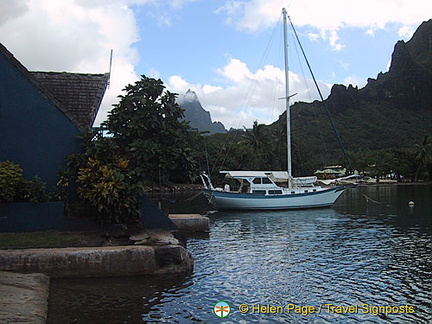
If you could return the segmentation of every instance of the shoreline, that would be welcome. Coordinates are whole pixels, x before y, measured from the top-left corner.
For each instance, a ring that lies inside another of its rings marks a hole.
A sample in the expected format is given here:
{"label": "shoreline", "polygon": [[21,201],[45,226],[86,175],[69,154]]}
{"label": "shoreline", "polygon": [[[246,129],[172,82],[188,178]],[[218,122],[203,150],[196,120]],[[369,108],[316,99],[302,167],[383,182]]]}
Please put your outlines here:
{"label": "shoreline", "polygon": [[378,182],[376,183],[361,183],[357,185],[360,186],[378,186],[383,185],[381,186],[388,185],[392,185],[390,186],[397,185],[405,186],[412,185],[432,185],[432,182]]}
{"label": "shoreline", "polygon": [[[144,230],[129,236],[126,244],[126,238],[123,242],[113,241],[107,237],[103,244],[94,245],[78,244],[71,245],[67,243],[59,247],[53,247],[47,246],[28,248],[17,247],[13,248],[0,249],[0,271],[9,271],[21,273],[42,273],[54,277],[98,277],[143,274],[176,273],[192,271],[193,267],[193,258],[184,245],[168,230]],[[16,233],[16,238],[24,234]],[[85,234],[81,235],[85,238]]]}
{"label": "shoreline", "polygon": [[[88,236],[82,232],[78,234],[82,246],[69,246],[68,242],[62,247],[40,247],[26,248],[20,247],[0,249],[0,290],[4,294],[0,304],[0,322],[4,323],[19,322],[46,323],[48,314],[51,278],[116,277],[122,276],[187,274],[193,271],[194,261],[190,252],[181,240],[181,236],[190,233],[208,230],[208,218],[195,215],[176,215],[176,220],[185,223],[176,236],[170,231],[159,229],[144,229],[130,233],[126,239],[123,232],[119,237],[103,235],[103,231],[92,233]],[[27,235],[22,233],[13,233],[17,235]]]}
{"label": "shoreline", "polygon": [[[149,188],[145,189],[144,193],[149,195],[166,194],[184,192],[193,192],[200,191],[204,189],[203,185],[199,184],[176,184],[171,187],[156,187],[152,189]],[[382,180],[377,182],[362,183],[356,184],[359,186],[365,186],[386,185],[432,185],[432,181],[420,182],[386,182],[389,180]]]}
{"label": "shoreline", "polygon": [[109,277],[144,275],[167,275],[181,273],[187,274],[193,271],[194,261],[189,251],[170,232],[162,230],[147,230],[129,237],[132,244],[124,245],[51,248],[0,249],[0,290],[3,296],[0,302],[0,323],[7,323],[17,322],[22,323],[46,323],[48,314],[51,278]]}

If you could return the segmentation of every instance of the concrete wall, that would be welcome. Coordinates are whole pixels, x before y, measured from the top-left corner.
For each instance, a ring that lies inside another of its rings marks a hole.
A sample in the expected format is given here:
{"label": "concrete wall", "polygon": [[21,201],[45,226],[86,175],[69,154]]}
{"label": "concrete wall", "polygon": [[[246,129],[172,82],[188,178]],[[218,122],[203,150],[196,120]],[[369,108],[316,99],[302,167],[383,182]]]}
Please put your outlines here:
{"label": "concrete wall", "polygon": [[52,277],[98,277],[121,276],[149,274],[178,273],[193,271],[193,260],[188,250],[179,245],[146,246],[137,245],[135,246],[122,246],[78,248],[37,249],[15,250],[0,250],[0,270],[27,273],[43,273]]}

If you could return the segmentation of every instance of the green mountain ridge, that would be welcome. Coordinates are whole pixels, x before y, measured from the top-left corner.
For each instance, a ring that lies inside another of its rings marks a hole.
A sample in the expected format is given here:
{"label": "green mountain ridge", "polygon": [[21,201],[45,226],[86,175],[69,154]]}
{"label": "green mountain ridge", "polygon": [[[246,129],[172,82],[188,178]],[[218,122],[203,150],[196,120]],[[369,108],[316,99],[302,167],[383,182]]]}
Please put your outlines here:
{"label": "green mountain ridge", "polygon": [[[379,150],[391,148],[408,148],[421,141],[428,134],[432,134],[432,19],[421,24],[409,42],[399,41],[395,46],[389,71],[378,75],[377,79],[368,79],[367,85],[363,89],[358,89],[351,86],[334,85],[329,96],[325,101],[334,122],[346,149],[350,151],[367,150]],[[322,103],[317,101],[311,103],[296,103],[291,108],[292,133],[293,141],[304,147],[311,155],[313,159],[327,163],[337,162],[341,154],[341,149],[334,134]],[[284,127],[287,114],[283,113],[269,128]]]}

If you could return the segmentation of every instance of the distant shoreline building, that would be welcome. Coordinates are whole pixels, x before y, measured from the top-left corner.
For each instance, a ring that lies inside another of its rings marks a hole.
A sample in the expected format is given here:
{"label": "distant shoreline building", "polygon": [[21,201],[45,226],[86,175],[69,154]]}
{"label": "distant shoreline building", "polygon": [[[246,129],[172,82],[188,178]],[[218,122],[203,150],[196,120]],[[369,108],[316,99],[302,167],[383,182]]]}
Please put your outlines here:
{"label": "distant shoreline building", "polygon": [[319,179],[333,179],[342,177],[346,175],[346,169],[341,166],[337,165],[338,166],[324,166],[323,170],[318,170],[314,173],[317,177]]}

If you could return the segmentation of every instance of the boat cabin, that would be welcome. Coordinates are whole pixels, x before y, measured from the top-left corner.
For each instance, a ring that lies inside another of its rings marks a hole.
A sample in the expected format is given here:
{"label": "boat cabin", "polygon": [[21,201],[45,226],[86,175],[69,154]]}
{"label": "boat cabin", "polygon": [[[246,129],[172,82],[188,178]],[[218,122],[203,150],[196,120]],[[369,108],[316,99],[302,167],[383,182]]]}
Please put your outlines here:
{"label": "boat cabin", "polygon": [[[288,188],[288,176],[287,172],[281,171],[221,171],[221,173],[225,174],[225,183],[222,188],[215,188],[216,191],[244,193],[250,193],[262,195],[272,195],[295,194],[311,192],[315,192],[317,190],[313,183],[317,180],[316,177],[293,178],[292,181],[293,188]],[[213,186],[209,183],[208,188]]]}
{"label": "boat cabin", "polygon": [[[234,191],[246,193],[252,193],[265,195],[268,194],[282,194],[283,192],[282,188],[276,185],[268,176],[265,175],[261,176],[240,176],[230,178],[238,181],[238,188],[235,188]],[[230,184],[224,184],[224,191],[232,191]]]}

